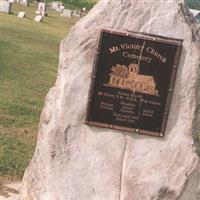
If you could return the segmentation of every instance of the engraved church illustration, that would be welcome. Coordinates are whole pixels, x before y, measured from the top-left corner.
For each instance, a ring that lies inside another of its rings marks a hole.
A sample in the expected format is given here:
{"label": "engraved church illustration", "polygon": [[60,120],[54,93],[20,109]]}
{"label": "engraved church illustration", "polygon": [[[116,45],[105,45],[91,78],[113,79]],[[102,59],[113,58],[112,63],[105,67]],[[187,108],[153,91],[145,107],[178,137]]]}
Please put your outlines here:
{"label": "engraved church illustration", "polygon": [[110,76],[108,84],[105,85],[107,86],[119,88],[126,89],[130,90],[134,92],[138,92],[151,95],[158,96],[158,91],[156,88],[156,84],[153,76],[143,75],[140,74],[139,69],[139,64],[135,64],[131,63],[127,68],[125,65],[116,64],[118,65],[112,67],[111,70],[113,72],[108,75]]}

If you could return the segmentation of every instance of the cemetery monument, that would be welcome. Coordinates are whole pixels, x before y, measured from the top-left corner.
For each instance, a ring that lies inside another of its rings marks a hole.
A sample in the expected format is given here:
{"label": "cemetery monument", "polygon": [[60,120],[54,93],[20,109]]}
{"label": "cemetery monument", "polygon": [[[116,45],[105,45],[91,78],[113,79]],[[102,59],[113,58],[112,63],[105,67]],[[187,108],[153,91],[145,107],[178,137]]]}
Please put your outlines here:
{"label": "cemetery monument", "polygon": [[[184,0],[158,0],[141,1],[135,0],[101,0],[88,14],[74,26],[68,36],[61,42],[58,75],[55,85],[48,93],[40,120],[37,144],[34,155],[23,177],[23,185],[21,193],[21,200],[134,200],[200,200],[200,147],[199,142],[200,118],[199,108],[200,104],[200,33],[199,24],[195,21]],[[144,135],[144,131],[160,133],[164,129],[164,135]],[[127,126],[132,128],[126,130]],[[107,124],[103,128],[102,124]],[[153,122],[149,123],[150,118]]]}
{"label": "cemetery monument", "polygon": [[36,15],[47,16],[47,7],[46,3],[40,2],[38,4],[38,8],[36,12]]}

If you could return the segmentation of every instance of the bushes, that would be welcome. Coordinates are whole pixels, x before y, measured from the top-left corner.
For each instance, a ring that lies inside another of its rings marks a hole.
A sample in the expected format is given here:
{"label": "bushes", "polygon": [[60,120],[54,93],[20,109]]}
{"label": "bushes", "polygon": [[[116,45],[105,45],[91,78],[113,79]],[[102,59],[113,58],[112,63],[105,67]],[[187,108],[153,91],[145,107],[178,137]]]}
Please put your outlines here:
{"label": "bushes", "polygon": [[93,0],[63,0],[64,3],[74,5],[72,6],[79,7],[79,8],[86,7],[88,9],[90,9],[94,6],[97,1]]}

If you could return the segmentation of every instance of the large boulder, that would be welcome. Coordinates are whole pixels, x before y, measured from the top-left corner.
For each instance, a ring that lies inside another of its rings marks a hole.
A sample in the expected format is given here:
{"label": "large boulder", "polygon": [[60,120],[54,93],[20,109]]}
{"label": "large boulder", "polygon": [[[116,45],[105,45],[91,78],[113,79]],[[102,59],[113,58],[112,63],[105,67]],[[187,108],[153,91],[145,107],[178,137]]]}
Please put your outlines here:
{"label": "large boulder", "polygon": [[[199,130],[199,114],[198,110],[200,99],[199,91],[200,65],[200,35],[197,26],[191,16],[183,0],[147,0],[101,0],[88,14],[73,27],[67,38],[62,41],[60,51],[60,60],[56,84],[48,93],[40,121],[37,145],[33,158],[24,175],[21,199],[26,200],[200,200],[200,162],[198,154],[199,148],[198,138]],[[86,116],[86,111],[90,81],[97,44],[97,39],[101,28],[107,28],[122,31],[137,31],[175,38],[183,39],[183,49],[178,70],[165,137],[160,138],[113,130],[88,126],[84,123]]]}

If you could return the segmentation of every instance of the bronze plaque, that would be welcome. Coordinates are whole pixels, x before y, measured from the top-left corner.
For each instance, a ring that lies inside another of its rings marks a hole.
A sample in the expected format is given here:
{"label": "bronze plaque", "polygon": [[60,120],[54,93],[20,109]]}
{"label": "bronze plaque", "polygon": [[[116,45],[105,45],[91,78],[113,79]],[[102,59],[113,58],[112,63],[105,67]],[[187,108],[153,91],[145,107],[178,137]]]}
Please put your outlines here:
{"label": "bronze plaque", "polygon": [[182,40],[168,38],[140,33],[126,33],[116,32],[109,30],[102,30],[100,35],[99,44],[92,77],[89,97],[86,124],[115,129],[162,137],[164,135],[169,109],[170,102],[172,95],[177,69],[182,47]]}

